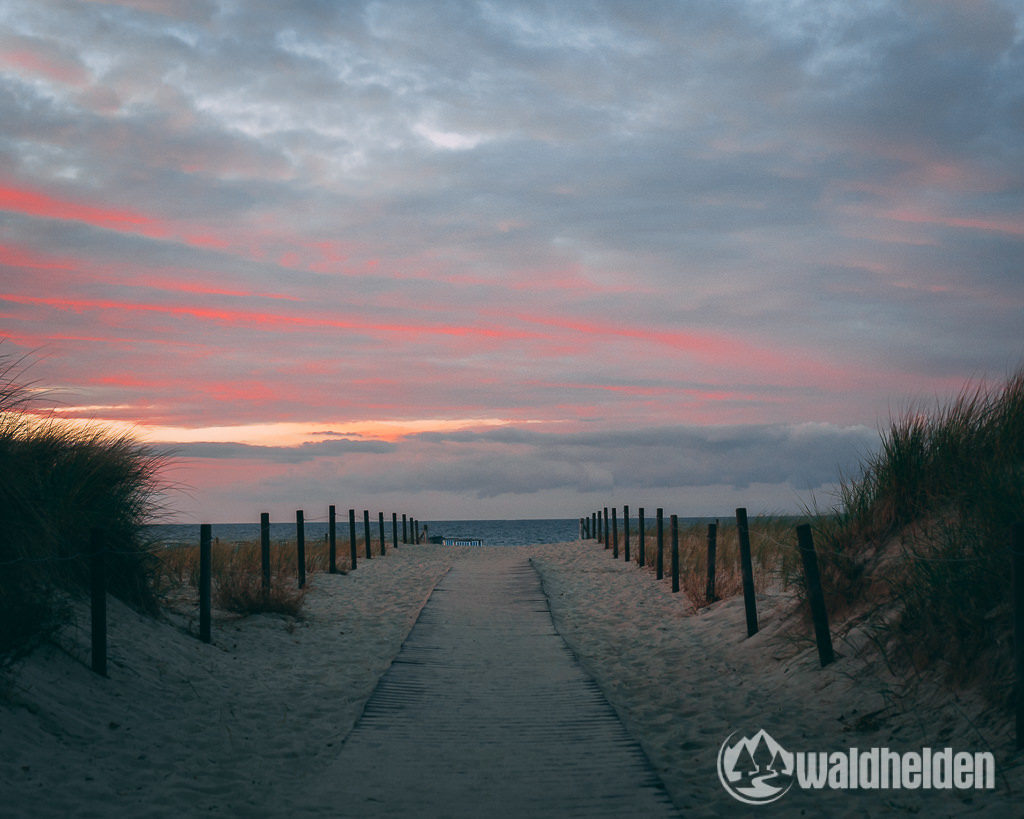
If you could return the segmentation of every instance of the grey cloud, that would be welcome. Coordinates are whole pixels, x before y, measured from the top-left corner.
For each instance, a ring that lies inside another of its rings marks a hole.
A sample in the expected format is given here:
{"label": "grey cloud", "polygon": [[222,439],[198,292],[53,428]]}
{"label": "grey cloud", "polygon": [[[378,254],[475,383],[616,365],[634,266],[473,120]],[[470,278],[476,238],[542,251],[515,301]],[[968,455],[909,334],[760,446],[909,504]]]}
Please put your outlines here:
{"label": "grey cloud", "polygon": [[302,463],[322,458],[330,458],[354,454],[387,454],[395,451],[395,445],[380,441],[363,441],[346,439],[307,443],[295,447],[251,445],[239,443],[204,442],[173,444],[165,447],[175,458],[192,459],[199,458],[203,459],[256,460],[278,463]]}
{"label": "grey cloud", "polygon": [[[611,432],[557,434],[513,427],[474,432],[424,433],[400,444],[399,455],[417,453],[416,477],[430,486],[451,491],[475,492],[481,498],[505,493],[530,494],[547,489],[569,487],[581,492],[615,488],[687,487],[725,485],[740,489],[756,484],[788,484],[800,492],[818,489],[857,472],[860,462],[878,445],[878,431],[860,426],[844,427],[826,424],[748,425],[721,427],[670,427]],[[376,478],[382,488],[392,476]]]}

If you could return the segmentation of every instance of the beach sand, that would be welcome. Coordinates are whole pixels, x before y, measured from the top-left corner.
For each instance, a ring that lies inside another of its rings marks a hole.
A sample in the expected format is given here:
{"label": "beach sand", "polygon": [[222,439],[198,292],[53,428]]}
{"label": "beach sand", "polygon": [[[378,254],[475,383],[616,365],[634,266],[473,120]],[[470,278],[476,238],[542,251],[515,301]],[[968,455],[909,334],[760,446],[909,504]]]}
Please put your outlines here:
{"label": "beach sand", "polygon": [[[0,817],[59,817],[282,816],[327,771],[379,678],[398,651],[437,581],[456,560],[486,560],[489,549],[409,545],[367,562],[348,575],[313,574],[302,620],[266,615],[237,618],[215,611],[213,646],[196,640],[188,612],[153,621],[111,601],[109,680],[88,670],[88,613],[80,607],[77,625],[15,666],[0,702]],[[715,770],[720,745],[734,731],[749,737],[764,728],[788,750],[842,751],[879,745],[906,752],[926,746],[996,753],[997,777],[995,791],[804,791],[794,788],[774,804],[756,809],[767,815],[873,816],[906,814],[1012,816],[1024,783],[1008,717],[923,684],[912,700],[899,700],[897,682],[838,642],[839,661],[822,670],[810,637],[794,639],[784,616],[793,606],[787,594],[766,595],[760,602],[762,632],[747,640],[741,598],[727,600],[699,612],[646,569],[615,560],[594,542],[522,547],[540,574],[558,629],[645,751],[679,809],[696,816],[744,815],[750,810],[725,792]],[[335,793],[317,784],[330,816],[330,799],[344,799],[344,781]]]}

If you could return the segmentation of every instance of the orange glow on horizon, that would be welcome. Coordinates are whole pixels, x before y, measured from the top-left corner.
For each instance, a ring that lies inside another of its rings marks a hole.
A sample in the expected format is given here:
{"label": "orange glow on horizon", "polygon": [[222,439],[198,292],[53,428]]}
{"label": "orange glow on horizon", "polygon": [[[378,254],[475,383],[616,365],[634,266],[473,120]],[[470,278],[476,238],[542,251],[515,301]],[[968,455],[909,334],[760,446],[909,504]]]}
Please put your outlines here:
{"label": "orange glow on horizon", "polygon": [[[330,421],[326,422],[276,422],[200,427],[169,426],[98,418],[50,419],[44,414],[26,413],[43,421],[47,420],[76,429],[101,429],[116,434],[129,434],[143,443],[158,445],[193,443],[231,443],[269,447],[294,447],[325,441],[351,439],[393,442],[411,435],[432,432],[448,432],[511,425],[511,419],[483,418]],[[43,411],[56,413],[86,412],[119,408],[110,405],[54,408]],[[539,423],[531,420],[516,420],[516,424]]]}

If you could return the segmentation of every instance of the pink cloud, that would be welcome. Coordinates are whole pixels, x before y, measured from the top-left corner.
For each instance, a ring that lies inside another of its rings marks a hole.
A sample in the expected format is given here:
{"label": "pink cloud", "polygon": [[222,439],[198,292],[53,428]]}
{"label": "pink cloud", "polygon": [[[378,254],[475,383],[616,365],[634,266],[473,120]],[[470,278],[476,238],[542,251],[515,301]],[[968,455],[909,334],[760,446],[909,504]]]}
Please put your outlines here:
{"label": "pink cloud", "polygon": [[89,74],[79,62],[63,55],[47,54],[24,45],[7,50],[0,50],[0,63],[20,73],[34,74],[65,85],[80,87],[86,85],[90,79]]}
{"label": "pink cloud", "polygon": [[167,227],[154,218],[129,210],[102,207],[54,197],[42,192],[0,184],[0,210],[10,211],[41,218],[81,222],[109,230],[135,232],[161,239],[169,234]]}

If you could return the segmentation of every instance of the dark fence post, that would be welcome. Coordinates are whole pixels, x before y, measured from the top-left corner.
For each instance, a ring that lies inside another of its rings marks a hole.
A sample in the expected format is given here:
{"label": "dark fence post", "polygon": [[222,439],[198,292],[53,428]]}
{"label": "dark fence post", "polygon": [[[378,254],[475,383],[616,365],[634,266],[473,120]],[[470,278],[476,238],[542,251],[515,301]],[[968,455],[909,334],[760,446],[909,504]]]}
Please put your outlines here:
{"label": "dark fence post", "polygon": [[619,548],[618,547],[618,534],[617,511],[617,507],[612,507],[612,529],[613,551],[613,559],[618,559]]}
{"label": "dark fence post", "polygon": [[678,516],[673,514],[671,517],[671,574],[672,592],[676,594],[679,590],[679,549]]}
{"label": "dark fence post", "polygon": [[90,532],[91,617],[91,652],[92,670],[102,676],[107,676],[107,618],[105,554],[107,545],[105,531],[94,527]]}
{"label": "dark fence post", "polygon": [[403,512],[402,519],[402,544],[408,544],[407,525],[407,515]]}
{"label": "dark fence post", "polygon": [[365,555],[367,559],[372,559],[371,546],[371,533],[369,519],[369,514],[368,510],[364,510],[363,515],[365,546]]}
{"label": "dark fence post", "polygon": [[624,505],[623,519],[624,541],[624,562],[630,562],[630,542],[629,519],[629,509],[628,505]]}
{"label": "dark fence post", "polygon": [[823,667],[834,660],[834,655],[824,598],[821,586],[818,564],[810,525],[803,524],[797,527],[798,542],[806,578],[809,602],[811,609],[820,661]]}
{"label": "dark fence post", "polygon": [[305,544],[304,531],[304,512],[301,510],[296,510],[296,519],[297,551],[298,584],[298,588],[303,589],[306,583]]}
{"label": "dark fence post", "polygon": [[381,556],[385,556],[386,552],[386,539],[385,534],[384,513],[379,511],[378,521],[379,527],[380,546],[381,550]]}
{"label": "dark fence post", "polygon": [[709,605],[716,601],[715,590],[716,558],[717,544],[717,522],[708,524],[707,537],[707,573],[706,600]]}
{"label": "dark fence post", "polygon": [[336,509],[335,505],[329,505],[329,573],[333,574],[337,573],[336,558]]}
{"label": "dark fence post", "polygon": [[212,575],[211,566],[212,562],[211,549],[211,524],[201,524],[200,529],[199,593],[199,638],[206,643],[211,643],[211,585]]}
{"label": "dark fence post", "polygon": [[393,546],[396,550],[398,545],[397,522],[397,513],[392,512],[392,536]]}
{"label": "dark fence post", "polygon": [[656,518],[657,522],[656,526],[657,532],[656,555],[656,579],[661,580],[664,575],[664,563],[663,558],[664,554],[663,519],[663,509],[659,507],[656,511]]}
{"label": "dark fence post", "polygon": [[598,516],[596,511],[591,513],[592,528],[591,535],[592,535],[591,539],[598,540],[600,539],[599,532],[599,527],[597,521]]}
{"label": "dark fence post", "polygon": [[1018,522],[1012,526],[1011,533],[1012,567],[1013,581],[1015,669],[1016,744],[1018,750],[1024,749],[1024,523]]}
{"label": "dark fence post", "polygon": [[261,542],[261,560],[262,582],[262,589],[265,594],[269,593],[271,584],[270,543],[270,530],[269,513],[261,513],[260,520]]}
{"label": "dark fence post", "polygon": [[742,579],[748,636],[753,636],[758,630],[758,622],[756,608],[747,512],[746,508],[737,508],[735,513],[737,522]]}
{"label": "dark fence post", "polygon": [[610,537],[608,513],[608,508],[604,506],[603,510],[604,532],[604,548],[606,549],[610,548]]}
{"label": "dark fence post", "polygon": [[645,528],[645,509],[642,507],[638,509],[638,565],[641,567],[645,566],[646,559]]}
{"label": "dark fence post", "polygon": [[357,566],[357,543],[356,534],[355,513],[354,509],[349,509],[349,521],[350,543],[350,553],[351,569],[355,570]]}

